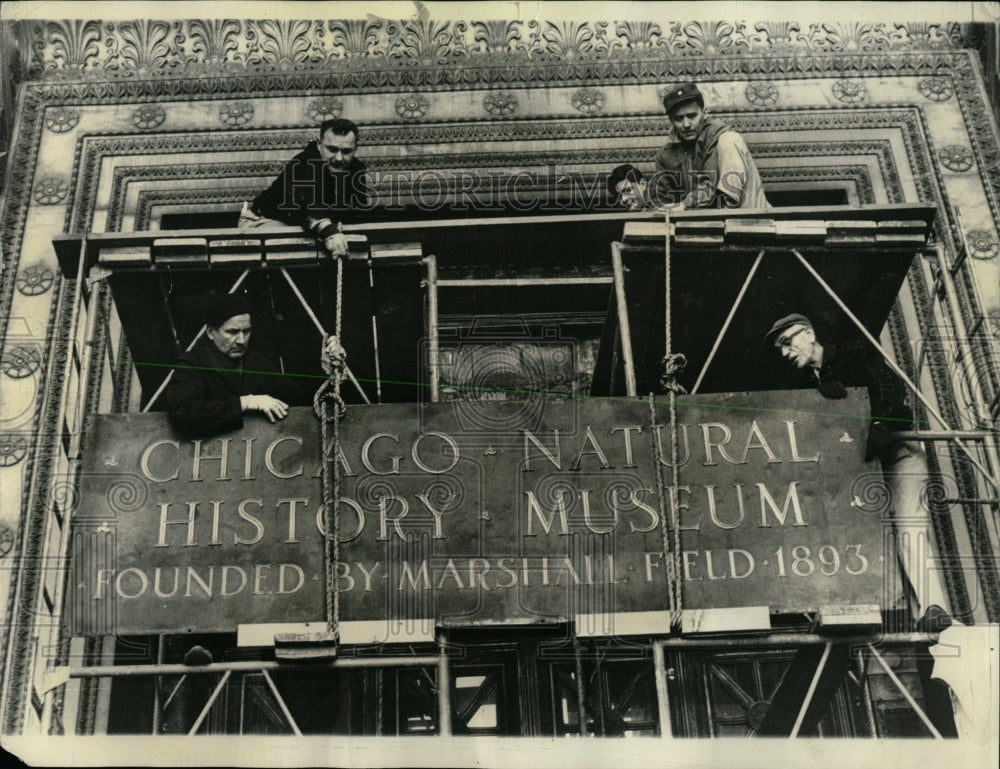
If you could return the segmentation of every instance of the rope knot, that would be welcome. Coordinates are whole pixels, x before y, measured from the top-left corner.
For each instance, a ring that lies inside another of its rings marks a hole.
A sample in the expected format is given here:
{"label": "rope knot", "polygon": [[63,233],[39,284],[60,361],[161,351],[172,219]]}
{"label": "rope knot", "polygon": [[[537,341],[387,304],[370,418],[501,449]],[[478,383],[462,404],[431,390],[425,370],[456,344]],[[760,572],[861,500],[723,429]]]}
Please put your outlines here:
{"label": "rope knot", "polygon": [[682,394],[686,394],[686,390],[681,384],[676,381],[676,377],[686,368],[686,356],[680,353],[672,353],[664,356],[661,361],[664,368],[664,372],[660,379],[661,386],[664,390]]}

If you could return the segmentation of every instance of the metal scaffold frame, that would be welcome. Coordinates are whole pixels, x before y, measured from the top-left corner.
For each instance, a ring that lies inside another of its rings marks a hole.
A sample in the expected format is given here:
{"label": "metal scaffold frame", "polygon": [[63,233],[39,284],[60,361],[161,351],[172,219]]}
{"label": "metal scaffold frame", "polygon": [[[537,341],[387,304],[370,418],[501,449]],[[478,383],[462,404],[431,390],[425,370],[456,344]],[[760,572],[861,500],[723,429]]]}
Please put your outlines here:
{"label": "metal scaffold frame", "polygon": [[[62,367],[67,384],[76,376],[80,387],[63,387],[58,419],[69,441],[61,443],[57,467],[75,482],[80,468],[81,438],[92,386],[89,375],[99,322],[107,324],[95,299],[101,290],[88,274],[88,239],[81,238],[75,281],[65,281],[63,290],[71,292],[73,309],[68,332],[70,352]],[[429,382],[431,402],[439,398],[439,287],[492,286],[608,284],[614,293],[627,395],[638,396],[626,301],[621,242],[611,243],[611,276],[592,279],[514,278],[466,280],[439,279],[437,258],[431,254],[418,260],[425,270],[425,315],[428,332]],[[44,706],[38,718],[46,729],[52,712],[54,692],[70,680],[147,676],[182,675],[182,679],[160,707],[167,707],[187,676],[216,675],[221,677],[189,733],[197,732],[227,682],[237,673],[261,673],[294,734],[302,734],[269,673],[290,663],[264,661],[216,662],[202,667],[169,664],[72,666],[51,667],[42,674]],[[995,430],[950,427],[931,399],[926,397],[801,254],[790,250],[852,321],[938,422],[934,429],[905,432],[900,436],[930,443],[948,441],[963,451],[993,496],[976,502],[996,508],[1000,497],[1000,459],[997,455]],[[875,643],[928,644],[927,634],[909,633],[835,637],[805,633],[779,633],[726,639],[724,647],[785,648],[820,646],[825,650],[789,736],[797,737],[830,652],[837,645],[866,651],[879,664],[935,739],[942,736],[875,647]],[[452,734],[451,680],[450,659],[442,630],[437,654],[418,654],[365,658],[340,657],[322,662],[295,663],[295,668],[352,669],[434,667],[437,675],[438,732],[442,737]],[[660,730],[662,738],[673,737],[668,694],[667,650],[689,650],[721,647],[718,638],[667,637],[648,641],[643,646],[652,653]],[[955,290],[952,269],[946,266],[942,246],[933,249],[949,319],[956,331],[963,359],[971,359],[961,314],[954,305]],[[692,391],[696,393],[757,270],[769,249],[760,250]],[[321,337],[327,332],[287,270],[278,268]],[[576,652],[580,733],[587,734],[586,687],[580,668],[581,652],[577,645]],[[69,521],[57,516],[60,557],[69,553]],[[55,648],[57,639],[37,639],[32,651],[32,666],[39,664],[44,647]],[[366,404],[372,402],[348,368],[347,375]],[[170,373],[142,411],[148,411],[169,383]],[[53,596],[57,619],[66,582],[62,579],[58,596]],[[970,390],[984,409],[988,408],[976,382]],[[229,291],[236,291],[250,272],[245,269]],[[666,250],[669,255],[671,237],[668,218]],[[204,332],[204,326],[187,349],[192,348]],[[989,520],[996,536],[996,514]],[[936,287],[932,294],[936,302],[941,296]]]}

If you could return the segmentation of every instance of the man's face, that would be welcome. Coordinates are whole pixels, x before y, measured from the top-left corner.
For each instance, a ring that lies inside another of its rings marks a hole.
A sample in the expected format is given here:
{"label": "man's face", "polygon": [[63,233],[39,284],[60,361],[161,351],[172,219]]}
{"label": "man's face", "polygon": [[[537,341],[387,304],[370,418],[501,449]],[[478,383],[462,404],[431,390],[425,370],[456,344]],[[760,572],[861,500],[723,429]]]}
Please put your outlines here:
{"label": "man's face", "polygon": [[233,360],[238,361],[244,358],[251,332],[251,316],[247,314],[241,314],[229,318],[217,328],[208,326],[206,331],[207,335],[221,353]]}
{"label": "man's face", "polygon": [[676,106],[669,111],[668,116],[673,126],[674,132],[682,142],[690,142],[696,139],[705,117],[705,112],[697,101],[689,101]]}
{"label": "man's face", "polygon": [[646,181],[642,180],[636,183],[629,179],[625,179],[614,186],[618,195],[620,203],[630,210],[641,210],[645,208],[646,204]]}
{"label": "man's face", "polygon": [[357,136],[352,132],[344,134],[335,134],[332,129],[328,129],[321,137],[319,144],[319,151],[326,166],[330,171],[339,172],[346,171],[350,164],[356,150]]}
{"label": "man's face", "polygon": [[795,324],[783,330],[775,340],[775,345],[784,359],[799,369],[817,364],[817,348],[815,334],[811,327],[803,324]]}

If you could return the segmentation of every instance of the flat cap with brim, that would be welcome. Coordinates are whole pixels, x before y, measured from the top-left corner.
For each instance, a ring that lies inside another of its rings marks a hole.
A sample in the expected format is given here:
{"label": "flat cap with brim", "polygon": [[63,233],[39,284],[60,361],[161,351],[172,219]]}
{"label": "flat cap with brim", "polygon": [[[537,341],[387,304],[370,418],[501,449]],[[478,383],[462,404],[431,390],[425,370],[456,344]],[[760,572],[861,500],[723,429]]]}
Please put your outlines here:
{"label": "flat cap with brim", "polygon": [[802,325],[812,327],[811,321],[803,315],[794,313],[783,317],[775,322],[765,336],[764,341],[765,345],[773,344],[774,339],[784,330],[795,325]]}
{"label": "flat cap with brim", "polygon": [[701,106],[705,106],[703,96],[695,83],[685,83],[668,87],[663,93],[662,102],[665,110],[668,114],[672,109],[680,104],[693,100],[697,100]]}

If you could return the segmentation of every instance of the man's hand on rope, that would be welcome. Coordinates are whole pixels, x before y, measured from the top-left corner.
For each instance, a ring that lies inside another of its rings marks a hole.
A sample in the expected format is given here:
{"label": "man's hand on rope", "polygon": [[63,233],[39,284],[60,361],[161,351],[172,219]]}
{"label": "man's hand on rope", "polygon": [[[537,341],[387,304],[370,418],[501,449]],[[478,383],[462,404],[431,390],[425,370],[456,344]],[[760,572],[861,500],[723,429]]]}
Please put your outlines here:
{"label": "man's hand on rope", "polygon": [[335,257],[346,257],[348,253],[348,246],[346,237],[342,232],[341,223],[335,223],[329,218],[322,219],[309,219],[309,228],[316,236],[322,240],[326,249]]}
{"label": "man's hand on rope", "polygon": [[336,336],[328,336],[324,338],[321,354],[321,365],[324,371],[327,375],[331,375],[335,368],[342,369],[346,364],[346,351],[340,343]]}
{"label": "man's hand on rope", "polygon": [[240,398],[242,412],[254,411],[262,413],[267,416],[272,423],[285,417],[288,412],[288,405],[284,402],[278,399],[268,395],[245,395]]}

